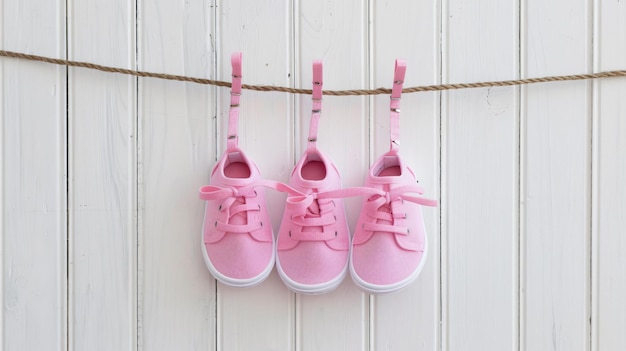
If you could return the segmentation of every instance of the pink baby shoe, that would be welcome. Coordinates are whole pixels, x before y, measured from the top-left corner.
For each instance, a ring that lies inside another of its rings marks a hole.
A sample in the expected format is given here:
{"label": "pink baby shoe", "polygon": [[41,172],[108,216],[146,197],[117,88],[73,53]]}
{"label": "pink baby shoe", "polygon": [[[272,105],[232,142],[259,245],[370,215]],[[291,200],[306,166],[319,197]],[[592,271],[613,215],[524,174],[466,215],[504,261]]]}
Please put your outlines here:
{"label": "pink baby shoe", "polygon": [[372,294],[381,294],[394,292],[414,282],[422,269],[426,260],[427,252],[427,239],[420,205],[429,206],[436,206],[436,201],[418,196],[424,192],[417,184],[415,175],[398,153],[400,99],[406,67],[404,60],[396,60],[393,89],[391,95],[390,122],[391,146],[389,151],[381,156],[371,167],[364,185],[378,192],[364,199],[354,235],[352,245],[350,270],[352,278],[359,287]]}
{"label": "pink baby shoe", "polygon": [[219,281],[230,286],[249,287],[261,283],[271,272],[274,262],[274,242],[271,224],[266,205],[262,178],[257,167],[238,146],[238,129],[239,103],[241,92],[241,53],[234,53],[232,57],[232,77],[231,102],[229,115],[227,149],[211,173],[210,185],[203,186],[200,190],[200,198],[206,201],[205,213],[202,234],[203,253],[206,265],[213,276]]}
{"label": "pink baby shoe", "polygon": [[321,115],[322,93],[322,61],[315,61],[313,65],[313,105],[307,149],[294,169],[288,186],[282,185],[278,189],[289,193],[278,236],[276,264],[279,275],[286,285],[295,292],[309,294],[319,294],[331,291],[339,285],[347,273],[349,253],[349,232],[343,205],[340,174],[334,165],[316,147],[318,123]]}

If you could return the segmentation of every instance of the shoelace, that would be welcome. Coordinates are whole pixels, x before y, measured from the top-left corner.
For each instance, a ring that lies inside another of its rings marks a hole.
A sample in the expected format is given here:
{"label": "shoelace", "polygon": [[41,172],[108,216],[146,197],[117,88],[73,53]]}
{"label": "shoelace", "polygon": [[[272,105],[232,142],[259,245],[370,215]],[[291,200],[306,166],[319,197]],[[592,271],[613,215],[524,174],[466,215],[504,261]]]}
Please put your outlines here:
{"label": "shoelace", "polygon": [[406,235],[410,234],[409,229],[396,224],[396,219],[402,219],[407,218],[407,213],[400,212],[399,207],[405,201],[409,201],[421,205],[433,207],[437,205],[437,201],[419,196],[409,195],[414,193],[423,194],[423,189],[418,186],[403,186],[391,189],[387,192],[380,190],[375,195],[370,197],[364,204],[364,211],[372,220],[372,222],[363,223],[363,229],[367,231],[380,232],[386,232]]}
{"label": "shoelace", "polygon": [[[295,240],[318,241],[332,239],[337,235],[336,231],[329,229],[337,222],[333,212],[335,206],[334,199],[361,196],[369,196],[364,205],[363,211],[373,220],[363,224],[363,229],[367,231],[386,232],[409,235],[409,229],[395,224],[395,218],[406,218],[407,214],[398,212],[399,205],[404,201],[408,201],[418,204],[432,207],[437,205],[437,201],[409,194],[423,194],[423,189],[418,186],[405,186],[394,188],[388,191],[367,187],[354,187],[322,192],[303,193],[282,182],[264,180],[258,183],[242,187],[222,187],[211,185],[203,186],[200,190],[200,198],[204,200],[224,200],[219,207],[219,211],[228,211],[227,222],[214,221],[218,230],[231,233],[245,233],[257,230],[263,226],[263,222],[253,223],[247,223],[247,211],[260,211],[260,205],[247,203],[247,198],[253,198],[257,196],[255,188],[260,187],[266,187],[288,194],[286,205],[292,212],[291,221],[303,229],[298,231],[290,231],[289,236]],[[246,224],[232,224],[231,219],[238,216],[246,219]],[[304,228],[322,228],[322,230],[308,229]]]}
{"label": "shoelace", "polygon": [[[223,187],[212,185],[203,186],[200,190],[200,198],[204,200],[224,200],[219,207],[219,211],[228,213],[226,222],[215,221],[215,227],[220,231],[232,233],[245,233],[260,229],[264,223],[247,223],[247,211],[260,211],[260,204],[249,204],[245,199],[254,197],[258,194],[254,189],[261,186],[289,194],[285,205],[292,210],[291,220],[303,229],[297,232],[292,231],[289,235],[295,240],[327,240],[336,236],[336,232],[328,230],[336,221],[333,211],[335,207],[333,199],[344,197],[354,196],[350,189],[342,189],[319,193],[314,192],[307,194],[301,192],[284,183],[268,180],[263,180],[257,183],[242,187]],[[245,218],[247,224],[234,224],[230,221],[236,216]],[[313,228],[321,227],[323,231],[305,230],[303,228]]]}
{"label": "shoelace", "polygon": [[304,241],[323,241],[332,239],[337,236],[337,231],[331,229],[337,220],[333,212],[335,208],[335,204],[334,200],[344,198],[367,194],[372,195],[377,193],[376,189],[355,187],[321,192],[304,193],[293,188],[286,184],[278,182],[274,182],[270,187],[281,192],[287,193],[286,207],[291,210],[291,216],[290,220],[301,229],[296,231],[292,230],[288,234],[293,240]]}
{"label": "shoelace", "polygon": [[[246,233],[258,230],[263,226],[263,222],[253,223],[248,223],[248,211],[260,211],[260,205],[248,203],[247,199],[256,197],[257,195],[255,188],[259,187],[258,183],[241,187],[222,187],[211,185],[203,186],[200,190],[200,198],[204,200],[224,200],[219,206],[219,212],[227,212],[227,222],[222,222],[216,220],[214,224],[217,229],[224,232],[235,233]],[[237,216],[242,219],[245,219],[244,224],[235,224],[230,222]]]}
{"label": "shoelace", "polygon": [[337,232],[331,229],[336,222],[336,218],[333,214],[335,207],[334,199],[342,197],[344,190],[338,190],[323,192],[317,192],[313,191],[307,194],[299,191],[286,184],[277,182],[273,188],[278,191],[287,193],[286,207],[291,211],[291,215],[290,219],[300,230],[291,230],[288,234],[293,240],[306,241],[315,241],[328,240],[337,236]]}

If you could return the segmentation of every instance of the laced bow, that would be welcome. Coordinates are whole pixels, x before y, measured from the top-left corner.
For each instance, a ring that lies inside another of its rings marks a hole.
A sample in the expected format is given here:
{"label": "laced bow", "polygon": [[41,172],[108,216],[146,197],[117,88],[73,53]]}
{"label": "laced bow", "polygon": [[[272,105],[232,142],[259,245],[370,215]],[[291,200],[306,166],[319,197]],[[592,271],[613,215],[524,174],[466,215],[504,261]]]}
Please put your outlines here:
{"label": "laced bow", "polygon": [[[256,197],[257,195],[255,188],[260,185],[256,184],[250,185],[236,188],[234,187],[223,187],[212,185],[203,186],[200,190],[200,198],[204,200],[224,200],[219,206],[219,211],[225,214],[226,221],[215,220],[215,226],[219,231],[234,233],[246,233],[258,230],[263,226],[263,222],[250,223],[248,213],[248,211],[260,211],[260,204],[248,203],[247,199]],[[245,224],[236,224],[230,222],[236,216],[245,219]]]}
{"label": "laced bow", "polygon": [[295,240],[305,240],[309,241],[326,240],[331,239],[336,236],[336,232],[332,228],[336,221],[333,212],[335,205],[333,198],[337,197],[339,191],[331,191],[318,193],[314,192],[307,194],[299,191],[283,183],[277,183],[275,189],[288,194],[286,202],[286,208],[290,211],[291,215],[290,220],[300,229],[290,231],[288,235]]}
{"label": "laced bow", "polygon": [[293,240],[308,241],[313,241],[328,240],[336,237],[337,233],[333,228],[337,220],[333,212],[335,208],[335,202],[332,200],[361,195],[365,193],[372,194],[377,190],[369,188],[350,188],[319,192],[304,193],[293,188],[286,184],[277,182],[271,187],[278,191],[287,193],[286,207],[291,211],[291,216],[290,220],[300,229],[296,231],[292,231],[288,234]]}
{"label": "laced bow", "polygon": [[388,191],[377,190],[376,194],[365,201],[363,209],[365,213],[373,221],[363,223],[363,229],[367,231],[378,232],[386,232],[405,235],[410,234],[408,228],[398,224],[396,220],[407,218],[407,214],[401,211],[400,206],[406,201],[426,206],[435,207],[438,201],[409,194],[423,194],[423,189],[418,186],[400,186],[402,187],[393,188]]}

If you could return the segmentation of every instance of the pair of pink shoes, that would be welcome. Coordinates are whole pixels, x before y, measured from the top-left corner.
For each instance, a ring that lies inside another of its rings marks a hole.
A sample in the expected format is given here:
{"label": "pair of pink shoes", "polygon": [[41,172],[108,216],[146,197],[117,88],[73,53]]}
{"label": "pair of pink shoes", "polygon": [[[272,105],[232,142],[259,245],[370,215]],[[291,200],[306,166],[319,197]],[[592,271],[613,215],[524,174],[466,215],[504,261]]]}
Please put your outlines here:
{"label": "pair of pink shoes", "polygon": [[[200,198],[207,201],[202,236],[204,258],[208,268],[215,278],[225,284],[240,287],[248,287],[261,283],[271,272],[274,263],[283,282],[296,293],[319,294],[333,291],[342,281],[349,270],[356,285],[368,292],[378,294],[394,292],[412,283],[418,276],[425,262],[427,250],[426,236],[420,205],[435,206],[437,201],[421,198],[422,189],[416,185],[415,176],[398,154],[399,118],[399,101],[406,67],[404,61],[397,60],[391,102],[391,148],[374,163],[369,172],[364,187],[342,189],[339,171],[316,147],[318,125],[321,114],[322,86],[322,63],[316,60],[313,66],[313,105],[307,149],[293,170],[289,185],[263,180],[256,165],[237,147],[237,130],[239,98],[241,93],[241,53],[232,55],[233,75],[227,149],[211,173],[211,185],[200,188]],[[264,197],[264,186],[289,193],[276,244],[274,238]],[[356,229],[351,242],[342,199],[351,196],[365,196]]]}

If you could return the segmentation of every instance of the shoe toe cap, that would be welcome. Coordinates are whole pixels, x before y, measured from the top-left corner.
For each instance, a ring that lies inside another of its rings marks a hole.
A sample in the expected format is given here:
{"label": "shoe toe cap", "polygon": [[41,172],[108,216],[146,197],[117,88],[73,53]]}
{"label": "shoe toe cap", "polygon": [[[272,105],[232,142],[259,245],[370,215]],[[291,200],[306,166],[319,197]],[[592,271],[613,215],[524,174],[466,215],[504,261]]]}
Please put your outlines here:
{"label": "shoe toe cap", "polygon": [[374,236],[367,242],[353,247],[352,258],[352,265],[353,272],[357,274],[360,279],[370,284],[377,285],[389,285],[401,282],[412,276],[419,266],[423,257],[423,251],[415,251],[402,249],[394,239],[392,234],[384,233]]}
{"label": "shoe toe cap", "polygon": [[208,256],[211,263],[218,272],[227,277],[234,279],[251,279],[262,274],[272,262],[273,254],[273,244],[270,242],[260,242],[245,234],[231,234],[224,237],[220,242],[213,244],[205,244]]}
{"label": "shoe toe cap", "polygon": [[306,285],[312,285],[323,284],[333,280],[342,275],[347,266],[348,260],[348,250],[334,250],[330,248],[322,242],[300,242],[296,248],[289,250],[278,250],[278,260],[282,271],[289,279],[299,284]]}

